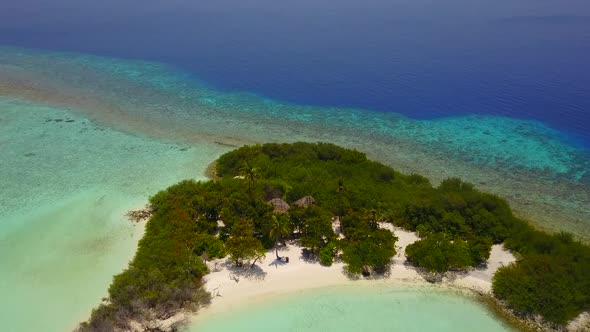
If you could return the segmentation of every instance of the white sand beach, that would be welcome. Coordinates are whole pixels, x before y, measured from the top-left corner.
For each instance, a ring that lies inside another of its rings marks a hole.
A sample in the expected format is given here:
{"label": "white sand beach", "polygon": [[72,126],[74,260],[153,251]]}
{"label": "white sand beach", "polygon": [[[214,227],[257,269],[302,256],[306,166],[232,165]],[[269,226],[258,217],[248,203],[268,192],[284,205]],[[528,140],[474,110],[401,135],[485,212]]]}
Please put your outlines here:
{"label": "white sand beach", "polygon": [[[304,259],[301,252],[303,248],[294,243],[289,243],[280,250],[280,255],[289,257],[289,263],[277,261],[273,250],[269,251],[265,258],[258,262],[254,268],[236,268],[226,258],[208,263],[212,272],[205,277],[206,289],[211,292],[213,297],[211,305],[201,310],[196,319],[201,319],[211,314],[222,312],[261,301],[277,295],[302,291],[308,289],[333,286],[358,284],[363,285],[424,286],[429,284],[414,268],[406,264],[404,252],[406,246],[416,241],[418,237],[413,233],[387,225],[381,225],[395,232],[398,239],[396,244],[398,251],[393,260],[389,275],[376,279],[361,278],[357,280],[350,279],[345,272],[343,263],[335,262],[331,267],[325,267],[316,262],[309,262]],[[515,261],[514,256],[500,245],[494,245],[486,268],[473,270],[463,275],[455,275],[451,278],[445,278],[440,286],[471,290],[486,293],[491,291],[491,284],[492,276],[499,267]]]}

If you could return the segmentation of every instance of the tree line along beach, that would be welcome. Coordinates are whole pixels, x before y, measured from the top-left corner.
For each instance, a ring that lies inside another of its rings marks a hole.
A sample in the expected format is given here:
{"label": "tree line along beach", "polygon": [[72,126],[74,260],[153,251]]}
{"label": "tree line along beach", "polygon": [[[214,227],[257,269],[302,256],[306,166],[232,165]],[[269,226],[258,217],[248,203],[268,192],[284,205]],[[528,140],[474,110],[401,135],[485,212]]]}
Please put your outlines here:
{"label": "tree line along beach", "polygon": [[455,178],[447,179],[434,188],[428,179],[416,174],[402,174],[385,165],[369,160],[363,153],[324,143],[295,143],[245,146],[225,154],[218,159],[212,172],[216,177],[208,182],[183,181],[151,197],[145,235],[140,241],[137,253],[125,271],[115,276],[109,290],[109,297],[93,311],[89,321],[81,324],[78,331],[126,330],[146,328],[173,330],[182,318],[204,306],[203,313],[219,312],[249,301],[291,291],[337,285],[358,285],[375,283],[425,285],[424,281],[480,292],[507,310],[506,317],[513,317],[520,328],[569,329],[584,328],[584,313],[590,307],[590,248],[567,233],[550,234],[540,231],[513,215],[507,203],[497,196],[481,192],[472,185]]}

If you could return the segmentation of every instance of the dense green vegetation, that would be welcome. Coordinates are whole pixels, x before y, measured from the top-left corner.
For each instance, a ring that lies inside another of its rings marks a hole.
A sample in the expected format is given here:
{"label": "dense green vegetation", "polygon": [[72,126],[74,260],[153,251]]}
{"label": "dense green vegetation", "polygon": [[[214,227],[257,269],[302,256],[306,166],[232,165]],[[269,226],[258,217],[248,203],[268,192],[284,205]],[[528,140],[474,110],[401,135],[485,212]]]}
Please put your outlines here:
{"label": "dense green vegetation", "polygon": [[81,324],[79,331],[113,331],[117,328],[128,329],[130,320],[134,320],[148,323],[153,320],[168,318],[183,308],[195,308],[209,301],[209,294],[202,289],[201,278],[208,270],[200,258],[206,248],[212,249],[210,255],[224,255],[219,246],[217,238],[213,239],[206,234],[212,234],[215,228],[215,217],[209,213],[210,209],[204,202],[208,201],[209,196],[206,188],[197,186],[191,181],[184,181],[161,192],[151,198],[150,202],[154,213],[147,224],[144,236],[139,242],[137,252],[128,269],[114,278],[109,290],[108,302],[101,305],[93,311],[89,322]]}
{"label": "dense green vegetation", "polygon": [[[536,230],[514,216],[506,202],[497,196],[484,193],[457,179],[447,179],[436,188],[425,178],[417,174],[405,175],[379,163],[368,160],[363,153],[327,144],[294,143],[246,146],[221,156],[216,165],[217,180],[205,182],[184,181],[156,194],[149,200],[153,211],[137,253],[129,268],[114,278],[107,302],[94,311],[90,321],[81,326],[82,331],[102,331],[114,326],[125,328],[130,319],[141,321],[168,317],[179,310],[194,308],[208,301],[208,294],[202,290],[201,279],[207,270],[203,260],[228,255],[233,263],[240,266],[247,262],[252,265],[270,249],[278,247],[287,240],[298,240],[305,249],[304,256],[330,266],[334,260],[342,260],[350,273],[367,275],[387,272],[392,258],[396,253],[394,234],[380,227],[385,222],[419,233],[421,239],[405,249],[408,261],[426,271],[435,273],[480,266],[489,258],[492,243],[503,243],[523,258],[517,263],[501,269],[494,278],[493,289],[496,296],[522,314],[542,314],[550,322],[563,323],[590,307],[590,249],[565,234],[550,235]],[[274,211],[268,200],[281,198],[292,206],[287,211]],[[297,204],[297,200],[307,196],[314,197],[314,205]],[[222,220],[225,227],[218,227],[218,220]],[[332,225],[343,235],[338,237]]]}
{"label": "dense green vegetation", "polygon": [[363,230],[359,231],[355,229],[354,232],[347,232],[346,242],[343,246],[342,260],[347,263],[348,272],[357,273],[369,274],[369,271],[374,271],[377,273],[382,273],[386,272],[392,258],[396,253],[395,244],[396,238],[391,231],[383,229],[379,229],[367,231]]}
{"label": "dense green vegetation", "polygon": [[259,259],[265,255],[266,251],[260,240],[254,236],[255,232],[254,228],[251,222],[245,219],[241,219],[233,225],[231,232],[231,237],[228,238],[225,244],[231,260],[238,266],[242,265],[244,260],[253,260],[253,265]]}
{"label": "dense green vegetation", "polygon": [[406,255],[409,261],[420,267],[424,267],[433,272],[443,272],[454,269],[462,269],[483,264],[489,258],[491,246],[491,242],[486,238],[469,241],[458,238],[451,240],[451,237],[443,233],[436,233],[407,246],[406,251]]}
{"label": "dense green vegetation", "polygon": [[575,317],[583,310],[590,310],[590,247],[573,240],[571,234],[561,233],[551,235],[531,229],[528,225],[520,225],[520,229],[515,230],[514,235],[506,241],[506,245],[523,256],[516,264],[500,268],[493,278],[493,292],[499,298],[505,300],[508,304],[519,312],[540,314],[547,320],[554,323],[563,324]]}

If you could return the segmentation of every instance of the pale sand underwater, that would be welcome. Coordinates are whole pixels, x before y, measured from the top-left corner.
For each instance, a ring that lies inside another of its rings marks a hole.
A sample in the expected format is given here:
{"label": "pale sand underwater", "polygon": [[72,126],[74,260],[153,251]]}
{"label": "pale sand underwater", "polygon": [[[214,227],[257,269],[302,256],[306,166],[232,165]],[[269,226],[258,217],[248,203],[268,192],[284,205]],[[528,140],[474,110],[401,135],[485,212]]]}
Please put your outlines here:
{"label": "pale sand underwater", "polygon": [[183,72],[162,64],[56,52],[44,52],[0,47],[0,95],[59,107],[84,116],[106,127],[159,140],[197,146],[220,143],[219,148],[265,142],[326,141],[366,152],[371,158],[385,163],[403,172],[423,174],[436,183],[447,177],[461,177],[482,189],[504,196],[518,213],[545,229],[553,231],[566,230],[587,241],[590,237],[590,152],[570,144],[566,135],[537,121],[502,117],[470,115],[428,120],[413,120],[394,113],[381,113],[358,109],[348,109],[297,105],[271,100],[252,94],[217,91]]}
{"label": "pale sand underwater", "polygon": [[0,317],[3,332],[66,331],[73,329],[80,321],[87,319],[91,311],[106,295],[113,276],[124,269],[136,250],[136,244],[143,234],[143,225],[129,222],[125,215],[130,208],[145,204],[147,197],[171,184],[186,178],[205,179],[203,171],[211,160],[227,149],[206,146],[185,148],[176,145],[130,135],[97,126],[83,117],[56,108],[3,100],[0,104],[0,148],[3,155],[0,176],[3,188],[0,192]]}
{"label": "pale sand underwater", "polygon": [[3,183],[0,192],[0,319],[7,332],[62,331],[70,329],[83,320],[107,293],[112,276],[125,268],[142,233],[140,226],[134,226],[122,217],[128,209],[144,204],[147,197],[184,178],[204,179],[205,168],[213,160],[236,145],[268,141],[323,140],[366,151],[369,156],[405,172],[420,172],[437,181],[449,176],[460,176],[484,189],[505,196],[520,214],[531,217],[546,229],[566,229],[588,239],[589,224],[588,159],[586,155],[562,143],[554,131],[536,122],[478,116],[427,121],[416,121],[393,115],[375,114],[358,110],[329,109],[286,104],[251,95],[218,92],[181,77],[168,67],[153,64],[112,59],[10,49],[0,51],[0,174]]}

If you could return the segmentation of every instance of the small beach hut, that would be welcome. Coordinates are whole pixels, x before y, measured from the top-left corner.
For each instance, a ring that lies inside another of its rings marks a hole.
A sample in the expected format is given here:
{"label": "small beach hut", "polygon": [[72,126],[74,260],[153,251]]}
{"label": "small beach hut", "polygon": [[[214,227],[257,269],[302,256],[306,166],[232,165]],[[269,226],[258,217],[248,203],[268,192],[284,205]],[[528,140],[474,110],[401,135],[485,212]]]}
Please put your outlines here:
{"label": "small beach hut", "polygon": [[315,200],[313,197],[309,196],[306,196],[294,202],[294,204],[298,206],[307,208],[315,204]]}
{"label": "small beach hut", "polygon": [[283,200],[279,198],[274,198],[270,200],[267,203],[273,206],[274,212],[281,213],[286,213],[290,208],[289,204]]}

